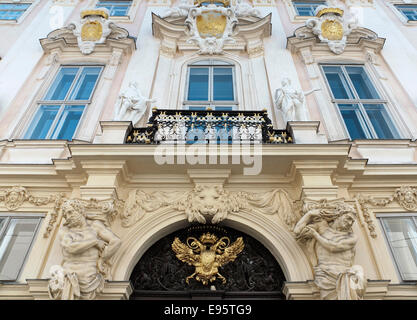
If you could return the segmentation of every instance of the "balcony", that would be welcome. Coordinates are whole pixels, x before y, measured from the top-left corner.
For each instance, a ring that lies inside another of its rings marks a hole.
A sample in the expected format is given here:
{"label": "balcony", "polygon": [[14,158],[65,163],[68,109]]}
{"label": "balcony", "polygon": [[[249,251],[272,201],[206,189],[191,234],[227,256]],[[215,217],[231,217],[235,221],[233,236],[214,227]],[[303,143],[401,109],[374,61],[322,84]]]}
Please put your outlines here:
{"label": "balcony", "polygon": [[268,116],[266,110],[260,111],[215,111],[209,110],[199,111],[187,110],[159,109],[154,108],[146,128],[133,128],[128,134],[125,140],[125,144],[170,144],[179,143],[192,144],[196,143],[209,144],[230,144],[234,143],[249,144],[261,143],[262,144],[280,144],[293,143],[293,137],[285,130],[275,130]]}

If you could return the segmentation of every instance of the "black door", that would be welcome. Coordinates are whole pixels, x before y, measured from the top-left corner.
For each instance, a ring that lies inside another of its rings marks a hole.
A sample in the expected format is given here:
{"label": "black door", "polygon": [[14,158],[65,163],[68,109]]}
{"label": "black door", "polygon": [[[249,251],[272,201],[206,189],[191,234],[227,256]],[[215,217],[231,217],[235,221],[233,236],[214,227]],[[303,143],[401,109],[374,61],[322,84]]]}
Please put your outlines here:
{"label": "black door", "polygon": [[[280,300],[285,299],[282,290],[285,278],[280,266],[272,255],[259,241],[248,235],[227,227],[204,225],[196,225],[177,231],[159,240],[144,254],[132,272],[130,279],[134,290],[130,298],[134,300],[167,299],[208,299],[212,300],[227,299],[267,299]],[[204,276],[200,274],[195,266],[204,260],[205,269],[210,275],[203,284]],[[211,269],[214,265],[214,259],[220,262],[216,273]],[[227,255],[235,255],[234,259],[223,258]],[[186,257],[189,253],[193,256],[187,261]],[[176,252],[172,247],[176,240]]]}

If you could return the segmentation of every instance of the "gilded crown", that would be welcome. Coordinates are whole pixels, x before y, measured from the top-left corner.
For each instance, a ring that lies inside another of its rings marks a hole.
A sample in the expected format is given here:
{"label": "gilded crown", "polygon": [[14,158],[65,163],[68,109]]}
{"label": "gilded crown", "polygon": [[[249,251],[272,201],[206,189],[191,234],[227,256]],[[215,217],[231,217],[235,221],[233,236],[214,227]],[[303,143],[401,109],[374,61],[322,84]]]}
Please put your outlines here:
{"label": "gilded crown", "polygon": [[99,8],[97,9],[90,9],[82,10],[80,16],[81,14],[81,18],[84,18],[88,16],[100,16],[106,19],[108,19],[109,15],[109,13],[107,9],[105,8]]}
{"label": "gilded crown", "polygon": [[212,4],[221,4],[225,7],[229,7],[230,5],[230,0],[194,0],[194,5],[195,5],[199,7],[203,5]]}
{"label": "gilded crown", "polygon": [[325,14],[332,13],[341,16],[343,16],[344,11],[342,9],[338,8],[326,7],[328,8],[324,8],[318,11],[316,15],[318,17],[320,17]]}
{"label": "gilded crown", "polygon": [[204,244],[215,244],[218,240],[218,239],[214,234],[206,233],[200,237],[200,242]]}

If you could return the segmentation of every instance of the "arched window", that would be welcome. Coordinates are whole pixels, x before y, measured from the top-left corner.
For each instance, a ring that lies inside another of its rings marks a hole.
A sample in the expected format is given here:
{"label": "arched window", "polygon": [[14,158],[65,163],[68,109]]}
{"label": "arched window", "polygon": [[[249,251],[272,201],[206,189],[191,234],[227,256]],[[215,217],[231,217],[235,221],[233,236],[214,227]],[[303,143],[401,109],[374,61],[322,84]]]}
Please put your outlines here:
{"label": "arched window", "polygon": [[184,103],[184,107],[191,110],[205,110],[210,107],[213,110],[225,110],[229,111],[237,108],[237,101],[235,83],[235,68],[233,64],[225,61],[211,60],[202,60],[189,65],[187,72],[187,82]]}

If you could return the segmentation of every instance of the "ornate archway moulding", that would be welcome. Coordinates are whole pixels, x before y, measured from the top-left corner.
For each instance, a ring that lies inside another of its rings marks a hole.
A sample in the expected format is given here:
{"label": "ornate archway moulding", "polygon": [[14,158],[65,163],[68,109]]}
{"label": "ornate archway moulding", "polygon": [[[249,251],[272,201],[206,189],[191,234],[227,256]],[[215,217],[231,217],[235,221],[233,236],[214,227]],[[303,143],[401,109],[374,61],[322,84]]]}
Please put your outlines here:
{"label": "ornate archway moulding", "polygon": [[[187,15],[187,17],[183,17],[178,20],[170,21],[170,19],[164,18],[152,13],[153,31],[154,36],[161,40],[160,53],[169,57],[174,57],[177,51],[184,52],[191,51],[195,51],[199,54],[217,55],[222,54],[226,51],[231,51],[246,52],[249,56],[254,57],[263,54],[263,44],[262,39],[271,35],[271,14],[262,18],[245,17],[239,18],[233,8],[217,8],[202,7],[200,8],[192,8]],[[208,10],[208,14],[222,15],[225,18],[219,17],[217,19],[226,19],[222,28],[217,36],[210,33],[212,28],[208,28],[210,21],[204,23],[202,16]],[[202,31],[210,31],[206,34]]]}
{"label": "ornate archway moulding", "polygon": [[67,26],[55,30],[49,33],[46,38],[40,39],[41,46],[46,53],[48,53],[55,49],[59,49],[61,51],[70,50],[77,46],[83,55],[88,55],[97,51],[103,51],[103,48],[110,48],[110,52],[116,48],[128,52],[132,52],[136,48],[135,41],[129,34],[127,30],[120,27],[108,19],[109,15],[106,9],[101,8],[99,9],[88,9],[81,11],[81,20],[70,22]]}
{"label": "ornate archway moulding", "polygon": [[[48,238],[55,226],[61,211],[62,204],[68,199],[64,193],[59,193],[50,195],[47,197],[34,196],[23,187],[21,186],[15,186],[3,190],[0,194],[0,203],[3,202],[6,208],[11,211],[15,211],[23,206],[24,203],[27,202],[35,206],[45,206],[54,203],[54,206],[49,215],[49,219],[48,224],[44,233],[44,238]],[[123,208],[124,202],[114,197],[114,198],[99,200],[92,198],[88,200],[78,199],[85,207],[87,211],[91,211],[89,214],[96,216],[101,214],[101,218],[106,224],[110,224]]]}
{"label": "ornate archway moulding", "polygon": [[161,213],[174,210],[184,212],[189,222],[208,223],[216,224],[226,219],[228,214],[246,211],[252,211],[260,214],[273,215],[277,215],[283,224],[291,230],[298,219],[297,211],[293,211],[293,201],[285,190],[281,189],[275,189],[268,192],[260,193],[241,191],[229,191],[225,189],[221,183],[217,184],[212,184],[196,183],[195,187],[190,191],[185,192],[181,191],[161,191],[149,192],[139,189],[130,191],[125,206],[121,215],[122,227],[131,227],[144,217],[145,214],[153,212]]}
{"label": "ornate archway moulding", "polygon": [[[222,224],[223,226],[230,227],[245,233],[253,237],[262,243],[265,247],[269,249],[280,265],[288,281],[304,281],[312,279],[312,273],[310,265],[304,253],[289,230],[276,219],[268,219],[249,209],[244,215],[239,212],[232,212]],[[159,239],[175,231],[191,225],[184,219],[184,213],[172,208],[168,208],[151,215],[145,215],[141,223],[137,223],[123,233],[122,240],[122,245],[116,254],[112,271],[112,278],[115,280],[128,280],[134,267],[149,247]]]}
{"label": "ornate archway moulding", "polygon": [[368,228],[369,233],[372,238],[376,238],[377,234],[375,230],[375,227],[371,213],[372,210],[378,208],[382,208],[395,201],[406,211],[413,211],[417,210],[417,188],[409,186],[402,186],[396,189],[393,195],[386,198],[359,194],[355,195],[355,200],[363,216]]}

